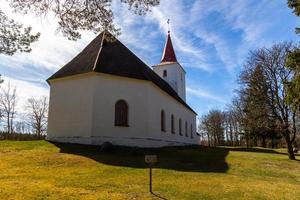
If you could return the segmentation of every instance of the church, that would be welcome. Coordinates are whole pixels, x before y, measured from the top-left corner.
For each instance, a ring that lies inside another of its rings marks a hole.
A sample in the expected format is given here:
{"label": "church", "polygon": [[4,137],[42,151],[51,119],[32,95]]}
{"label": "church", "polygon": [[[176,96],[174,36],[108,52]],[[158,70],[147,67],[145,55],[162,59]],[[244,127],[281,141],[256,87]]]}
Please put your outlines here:
{"label": "church", "polygon": [[196,132],[196,113],[186,102],[185,70],[177,60],[169,30],[160,63],[150,68],[124,45],[107,31],[104,31],[93,40],[74,58],[46,80],[50,86],[50,95],[47,140],[58,142],[100,145],[107,141],[115,145],[142,147],[155,147],[172,146],[195,145],[199,144],[199,137]]}

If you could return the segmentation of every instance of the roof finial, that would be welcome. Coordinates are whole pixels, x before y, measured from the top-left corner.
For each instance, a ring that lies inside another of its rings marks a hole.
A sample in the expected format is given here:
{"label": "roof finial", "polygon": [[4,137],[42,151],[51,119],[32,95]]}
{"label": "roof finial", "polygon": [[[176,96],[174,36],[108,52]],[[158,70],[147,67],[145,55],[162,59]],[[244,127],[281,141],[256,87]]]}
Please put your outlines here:
{"label": "roof finial", "polygon": [[170,34],[170,19],[167,20],[168,28],[168,34]]}
{"label": "roof finial", "polygon": [[171,39],[170,32],[170,19],[167,20],[168,28],[168,33],[164,49],[161,61],[161,63],[168,62],[177,62],[176,56],[174,51]]}

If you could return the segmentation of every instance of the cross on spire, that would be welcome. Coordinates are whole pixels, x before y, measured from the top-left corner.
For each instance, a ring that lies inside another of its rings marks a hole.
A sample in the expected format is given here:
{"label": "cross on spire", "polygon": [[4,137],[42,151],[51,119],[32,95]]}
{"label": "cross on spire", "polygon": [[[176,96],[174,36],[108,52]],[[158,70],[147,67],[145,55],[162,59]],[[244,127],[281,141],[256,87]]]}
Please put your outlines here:
{"label": "cross on spire", "polygon": [[161,61],[161,63],[170,62],[177,62],[177,61],[174,49],[172,43],[170,33],[170,19],[167,20],[168,28],[168,33],[167,38],[164,49]]}

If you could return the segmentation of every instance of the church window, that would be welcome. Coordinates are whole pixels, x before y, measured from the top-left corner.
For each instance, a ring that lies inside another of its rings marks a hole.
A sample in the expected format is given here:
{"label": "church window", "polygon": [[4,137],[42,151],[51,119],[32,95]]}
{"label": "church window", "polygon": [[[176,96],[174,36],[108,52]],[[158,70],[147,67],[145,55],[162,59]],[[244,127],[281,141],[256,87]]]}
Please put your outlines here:
{"label": "church window", "polygon": [[164,110],[161,110],[161,131],[165,132],[166,131],[165,126],[165,114]]}
{"label": "church window", "polygon": [[192,139],[193,137],[193,127],[191,123],[190,128],[190,135]]}
{"label": "church window", "polygon": [[116,102],[115,107],[115,126],[128,126],[128,105],[125,100],[120,100]]}
{"label": "church window", "polygon": [[188,124],[189,123],[185,122],[185,136],[188,137]]}
{"label": "church window", "polygon": [[171,118],[171,131],[174,135],[175,133],[175,123],[174,116],[172,113]]}
{"label": "church window", "polygon": [[163,73],[163,77],[167,77],[167,70],[164,70]]}
{"label": "church window", "polygon": [[182,122],[180,118],[179,119],[179,135],[182,135]]}

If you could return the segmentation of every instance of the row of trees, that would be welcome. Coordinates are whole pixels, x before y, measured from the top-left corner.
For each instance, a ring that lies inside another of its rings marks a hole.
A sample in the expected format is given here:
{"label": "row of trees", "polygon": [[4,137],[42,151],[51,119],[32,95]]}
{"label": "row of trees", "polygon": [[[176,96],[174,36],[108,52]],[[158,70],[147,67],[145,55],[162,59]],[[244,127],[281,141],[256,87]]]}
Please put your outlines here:
{"label": "row of trees", "polygon": [[[251,52],[238,78],[240,86],[235,97],[225,111],[213,110],[201,118],[200,129],[201,135],[208,145],[241,145],[245,142],[247,147],[260,145],[266,147],[268,141],[270,141],[271,147],[275,148],[282,140],[287,148],[290,159],[295,159],[293,148],[298,149],[297,136],[300,138],[300,46],[287,42],[275,44],[269,48],[261,48]],[[288,5],[293,11],[296,16],[300,16],[300,4],[299,0],[287,0]],[[300,34],[300,30],[298,26],[295,33]]]}
{"label": "row of trees", "polygon": [[284,142],[287,147],[290,159],[295,159],[293,151],[293,145],[297,147],[296,137],[300,135],[300,109],[299,105],[295,106],[295,102],[289,103],[288,99],[289,95],[289,87],[294,77],[295,72],[286,62],[288,54],[299,47],[287,42],[276,44],[269,48],[261,48],[251,52],[239,76],[238,81],[240,86],[235,97],[225,111],[216,110],[212,110],[207,114],[202,117],[200,127],[201,133],[209,145],[242,145],[244,141],[248,147],[260,145],[265,148],[269,140],[272,148],[276,147],[280,140],[284,140]]}
{"label": "row of trees", "polygon": [[45,133],[47,126],[48,102],[46,97],[35,98],[35,97],[28,99],[24,108],[25,112],[21,113],[17,113],[17,99],[18,99],[16,87],[12,87],[10,83],[7,84],[1,84],[0,89],[0,121],[3,126],[3,131],[7,134],[4,134],[8,137],[15,133],[33,133],[40,137]]}

